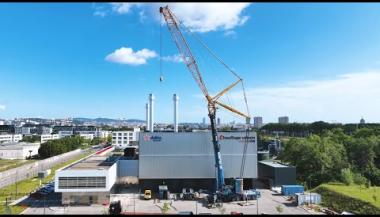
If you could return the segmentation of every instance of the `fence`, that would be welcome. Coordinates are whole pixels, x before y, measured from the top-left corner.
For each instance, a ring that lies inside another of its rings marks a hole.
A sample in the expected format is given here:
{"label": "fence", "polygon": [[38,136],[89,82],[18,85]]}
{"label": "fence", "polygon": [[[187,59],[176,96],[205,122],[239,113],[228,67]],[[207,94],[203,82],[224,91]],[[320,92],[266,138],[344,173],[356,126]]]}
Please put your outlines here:
{"label": "fence", "polygon": [[28,164],[15,168],[6,171],[0,172],[0,188],[13,184],[19,181],[37,176],[38,172],[41,171],[49,169],[56,165],[67,161],[83,153],[84,151],[80,149],[78,149],[73,151],[49,158],[32,163]]}

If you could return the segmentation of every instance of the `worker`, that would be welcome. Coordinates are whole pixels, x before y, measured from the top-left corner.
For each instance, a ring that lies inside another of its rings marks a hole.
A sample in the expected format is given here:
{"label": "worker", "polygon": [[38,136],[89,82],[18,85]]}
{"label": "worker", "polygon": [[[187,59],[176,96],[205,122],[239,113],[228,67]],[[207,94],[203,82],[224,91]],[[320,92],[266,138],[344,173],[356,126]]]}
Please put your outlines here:
{"label": "worker", "polygon": [[161,74],[160,78],[160,82],[161,82],[165,79],[164,78]]}

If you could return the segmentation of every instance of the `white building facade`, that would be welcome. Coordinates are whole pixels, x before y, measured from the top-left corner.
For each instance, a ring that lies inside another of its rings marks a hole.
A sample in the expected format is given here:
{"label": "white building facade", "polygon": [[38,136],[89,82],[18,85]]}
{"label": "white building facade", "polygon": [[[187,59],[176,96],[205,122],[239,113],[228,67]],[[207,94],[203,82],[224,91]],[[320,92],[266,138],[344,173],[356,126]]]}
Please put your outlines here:
{"label": "white building facade", "polygon": [[134,128],[133,131],[116,131],[112,132],[112,145],[120,149],[125,148],[132,145],[133,142],[138,142],[139,140],[139,136],[140,128]]}
{"label": "white building facade", "polygon": [[40,144],[36,143],[37,144],[31,143],[10,143],[6,144],[0,145],[0,159],[25,159],[30,156],[34,156],[38,154],[38,150],[40,146]]}
{"label": "white building facade", "polygon": [[3,143],[9,143],[20,142],[18,141],[22,140],[23,136],[20,134],[0,134],[0,144]]}
{"label": "white building facade", "polygon": [[55,140],[60,138],[59,134],[42,134],[41,137],[41,144],[46,142],[50,140]]}

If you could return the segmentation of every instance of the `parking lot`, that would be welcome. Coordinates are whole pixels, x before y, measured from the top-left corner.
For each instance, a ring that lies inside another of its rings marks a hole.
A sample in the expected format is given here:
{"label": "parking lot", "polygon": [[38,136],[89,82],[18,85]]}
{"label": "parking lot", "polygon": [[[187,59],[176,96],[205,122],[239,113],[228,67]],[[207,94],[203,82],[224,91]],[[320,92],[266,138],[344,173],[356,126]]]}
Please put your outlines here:
{"label": "parking lot", "polygon": [[[185,212],[190,211],[196,214],[229,214],[233,212],[248,214],[317,214],[291,203],[283,196],[268,189],[259,189],[261,196],[258,201],[258,206],[256,200],[239,202],[224,203],[221,208],[208,208],[203,205],[202,200],[197,201],[167,200],[158,201],[153,199],[149,200],[143,200],[140,194],[128,191],[118,194],[111,194],[111,201],[115,201],[120,200],[122,205],[122,212],[125,214],[159,214],[163,213],[164,204],[167,203],[169,208],[165,213],[172,214],[176,214],[179,212]],[[41,200],[32,200],[28,209],[27,209],[21,214],[52,214],[106,214],[108,211],[108,206],[99,205],[83,206],[60,206],[60,195],[57,193],[51,193],[46,199],[46,201]],[[275,208],[279,206],[282,208]]]}

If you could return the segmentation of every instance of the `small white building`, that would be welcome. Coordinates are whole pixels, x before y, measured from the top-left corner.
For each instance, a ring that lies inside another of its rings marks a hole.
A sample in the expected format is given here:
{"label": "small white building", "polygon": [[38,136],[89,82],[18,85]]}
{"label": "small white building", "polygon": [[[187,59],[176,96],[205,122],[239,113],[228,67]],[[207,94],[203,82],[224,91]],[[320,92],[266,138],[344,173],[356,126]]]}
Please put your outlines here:
{"label": "small white building", "polygon": [[55,192],[62,192],[62,204],[102,204],[110,202],[110,191],[116,180],[117,176],[117,159],[109,155],[103,156],[96,154],[81,160],[65,168],[60,169],[56,171],[55,180]]}
{"label": "small white building", "polygon": [[41,137],[41,144],[46,142],[50,140],[55,140],[60,138],[59,134],[42,134]]}
{"label": "small white building", "polygon": [[0,145],[0,159],[26,159],[27,157],[34,156],[38,154],[38,149],[40,148],[40,144],[38,143],[28,143],[22,142],[20,143],[5,143]]}
{"label": "small white building", "polygon": [[138,142],[139,140],[139,136],[140,128],[133,128],[133,131],[116,131],[112,132],[112,145],[119,149],[122,149],[128,147],[126,146],[131,146],[133,142]]}
{"label": "small white building", "polygon": [[3,143],[9,143],[20,142],[18,141],[22,140],[23,136],[20,134],[0,134],[0,144]]}

